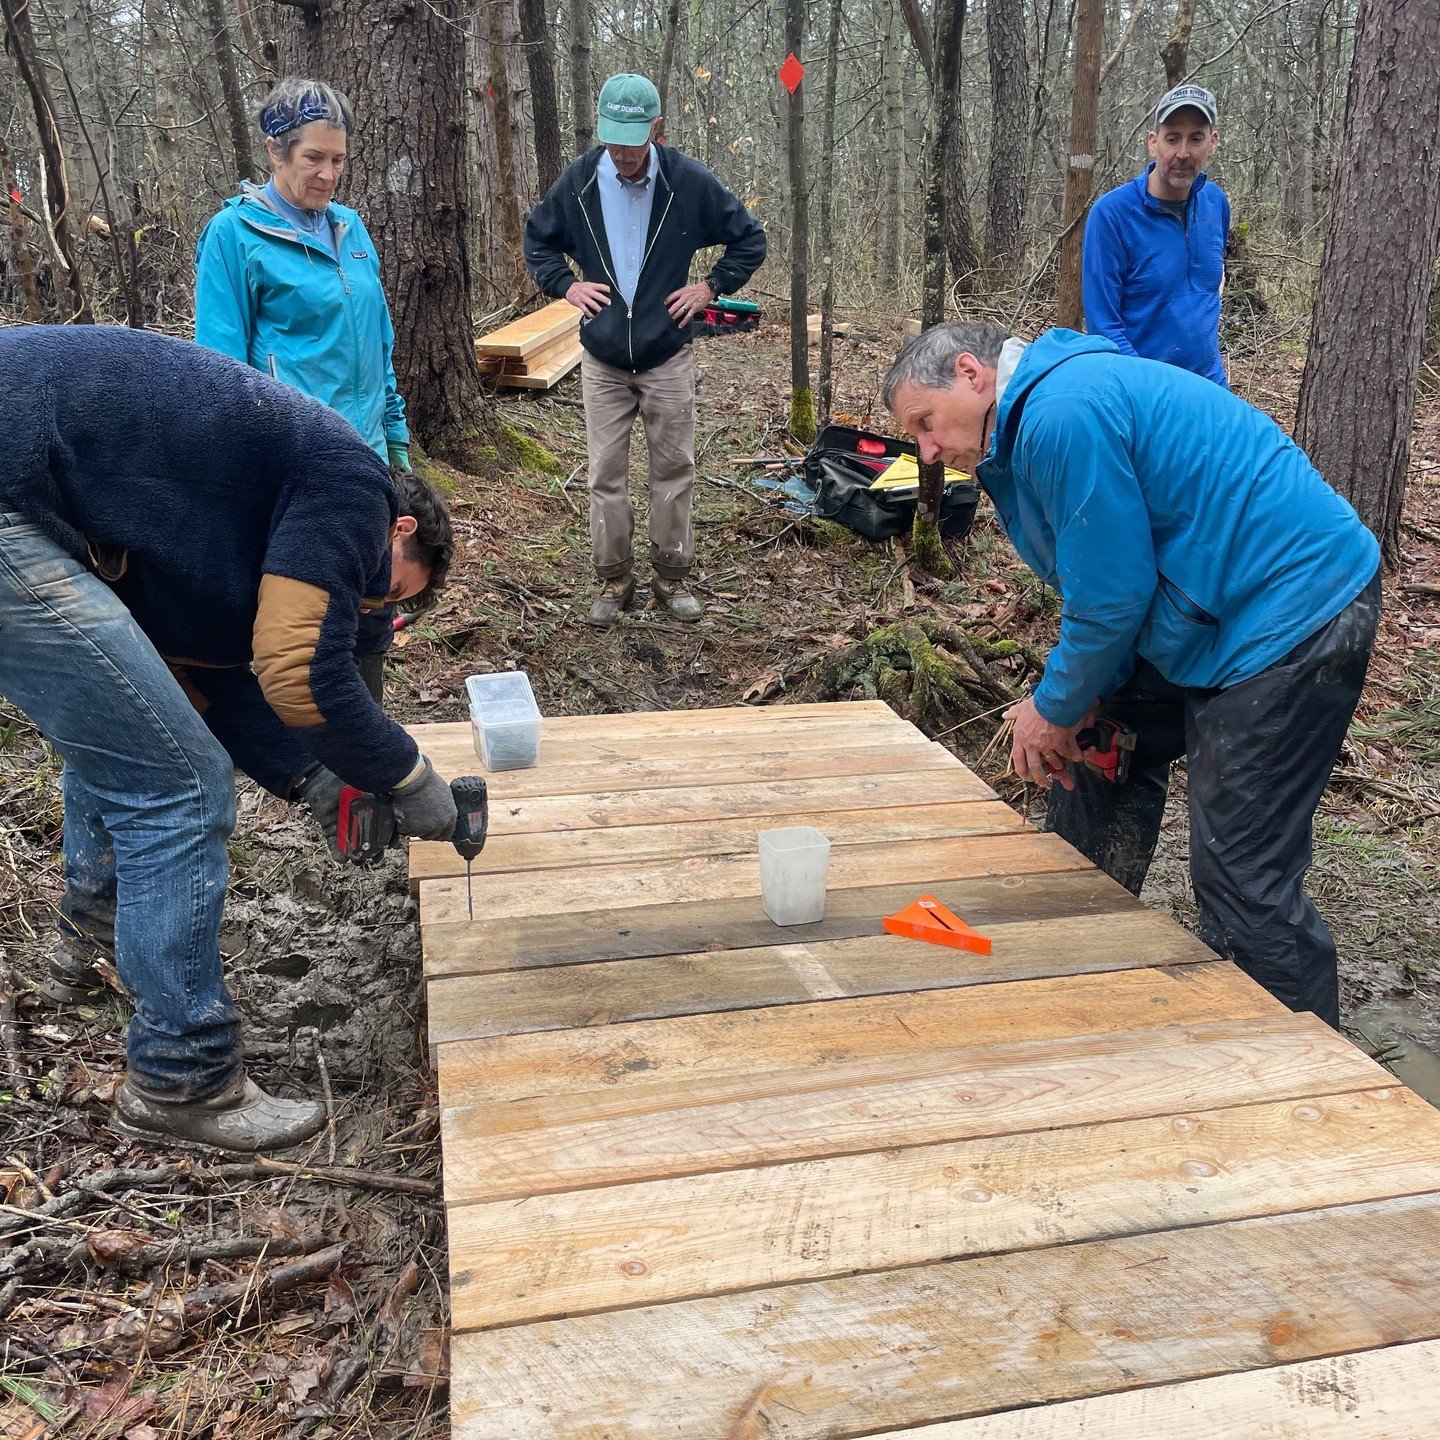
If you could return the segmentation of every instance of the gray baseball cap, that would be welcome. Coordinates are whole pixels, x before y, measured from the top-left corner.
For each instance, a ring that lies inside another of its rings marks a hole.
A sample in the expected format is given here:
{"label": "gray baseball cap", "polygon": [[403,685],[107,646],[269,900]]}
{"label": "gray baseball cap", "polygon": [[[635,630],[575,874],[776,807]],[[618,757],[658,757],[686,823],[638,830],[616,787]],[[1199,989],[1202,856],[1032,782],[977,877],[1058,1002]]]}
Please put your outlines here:
{"label": "gray baseball cap", "polygon": [[1177,111],[1183,108],[1193,108],[1200,111],[1212,128],[1216,126],[1218,118],[1218,107],[1214,94],[1203,87],[1191,84],[1183,84],[1172,89],[1162,96],[1155,108],[1154,124],[1156,128]]}

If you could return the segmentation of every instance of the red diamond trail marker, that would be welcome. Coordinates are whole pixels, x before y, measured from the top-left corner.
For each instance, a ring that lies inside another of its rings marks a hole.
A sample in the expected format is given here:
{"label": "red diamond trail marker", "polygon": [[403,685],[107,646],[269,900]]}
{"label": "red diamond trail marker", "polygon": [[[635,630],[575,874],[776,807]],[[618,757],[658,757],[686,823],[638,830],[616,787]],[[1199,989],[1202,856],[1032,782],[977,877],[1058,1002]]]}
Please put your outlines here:
{"label": "red diamond trail marker", "polygon": [[787,55],[786,59],[778,71],[778,77],[789,93],[793,95],[799,87],[805,73],[804,67],[792,51]]}

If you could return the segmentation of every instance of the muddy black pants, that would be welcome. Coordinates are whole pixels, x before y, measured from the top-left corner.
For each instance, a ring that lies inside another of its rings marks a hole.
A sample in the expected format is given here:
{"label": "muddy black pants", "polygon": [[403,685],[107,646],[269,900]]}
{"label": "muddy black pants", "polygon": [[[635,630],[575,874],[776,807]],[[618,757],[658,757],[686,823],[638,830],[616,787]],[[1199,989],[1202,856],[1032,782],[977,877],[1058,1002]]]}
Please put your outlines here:
{"label": "muddy black pants", "polygon": [[1379,575],[1342,613],[1263,672],[1226,690],[1175,687],[1146,663],[1122,690],[1104,698],[1101,712],[1136,731],[1137,745],[1126,784],[1110,784],[1084,766],[1075,766],[1076,789],[1052,788],[1047,824],[1133,894],[1139,895],[1156,847],[1173,761],[1187,758],[1191,873],[1203,939],[1294,1011],[1312,1011],[1336,1028],[1339,1023],[1337,959],[1333,938],[1304,891],[1304,877],[1312,860],[1312,821],[1360,695],[1379,617]]}

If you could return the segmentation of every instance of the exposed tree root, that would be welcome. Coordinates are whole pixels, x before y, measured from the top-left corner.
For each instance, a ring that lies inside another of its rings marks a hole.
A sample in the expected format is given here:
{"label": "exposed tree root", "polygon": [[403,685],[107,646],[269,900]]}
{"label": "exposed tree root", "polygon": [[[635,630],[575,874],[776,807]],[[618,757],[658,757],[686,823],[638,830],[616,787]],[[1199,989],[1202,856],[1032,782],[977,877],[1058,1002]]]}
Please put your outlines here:
{"label": "exposed tree root", "polygon": [[876,628],[857,643],[817,664],[796,692],[799,699],[816,700],[863,697],[883,699],[899,713],[927,730],[959,723],[1017,699],[1013,675],[993,663],[1020,655],[1029,667],[1039,668],[1034,656],[1013,642],[991,643],[969,634],[958,627],[926,619],[907,619]]}

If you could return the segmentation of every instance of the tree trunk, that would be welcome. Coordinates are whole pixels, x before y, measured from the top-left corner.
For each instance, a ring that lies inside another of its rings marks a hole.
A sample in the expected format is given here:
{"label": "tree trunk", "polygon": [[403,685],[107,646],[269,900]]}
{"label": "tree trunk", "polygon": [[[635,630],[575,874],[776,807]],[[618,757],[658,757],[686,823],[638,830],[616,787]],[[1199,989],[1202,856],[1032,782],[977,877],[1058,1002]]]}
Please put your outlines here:
{"label": "tree trunk", "polygon": [[255,180],[258,174],[253,153],[250,124],[245,105],[224,0],[203,0],[203,11],[219,76],[230,132],[236,176],[239,180]]}
{"label": "tree trunk", "polygon": [[525,218],[532,207],[523,108],[523,72],[519,56],[519,22],[514,0],[489,0],[475,9],[478,25],[474,40],[475,105],[480,192],[489,198],[479,242],[480,272],[475,286],[479,302],[488,310],[513,302],[532,288],[523,263],[522,241]]}
{"label": "tree trunk", "polygon": [[662,115],[669,115],[669,87],[678,35],[682,0],[667,0],[662,29],[662,40],[658,74],[655,83],[660,96]]}
{"label": "tree trunk", "polygon": [[569,0],[570,43],[569,47],[574,143],[576,155],[591,149],[595,141],[596,101],[591,74],[591,39],[593,24],[591,0]]}
{"label": "tree trunk", "polygon": [[69,190],[62,143],[55,121],[55,106],[37,53],[27,0],[0,0],[0,16],[6,24],[6,43],[29,94],[35,116],[43,168],[42,185],[49,222],[49,237],[70,294],[70,313],[62,317],[66,323],[91,323],[93,319],[79,267],[78,253],[72,237]]}
{"label": "tree trunk", "polygon": [[1188,66],[1188,51],[1198,0],[1177,0],[1176,14],[1170,34],[1159,53],[1166,72],[1166,88],[1173,88],[1183,82]]}
{"label": "tree trunk", "polygon": [[883,129],[886,162],[882,168],[884,182],[883,221],[880,278],[884,292],[893,296],[899,285],[903,256],[905,229],[904,225],[905,161],[908,151],[905,134],[902,49],[902,19],[893,7],[886,7],[882,65],[884,105]]}
{"label": "tree trunk", "polygon": [[[947,210],[953,193],[948,166],[956,130],[961,48],[964,18],[963,0],[948,5],[942,0],[938,7],[934,52],[935,60],[924,152],[925,161],[922,329],[942,322],[946,315]],[[917,509],[913,529],[913,552],[916,563],[931,574],[948,577],[953,571],[939,534],[939,516],[943,497],[944,465],[938,461],[920,466]]]}
{"label": "tree trunk", "polygon": [[151,209],[164,218],[167,225],[178,232],[182,228],[183,190],[180,115],[171,21],[165,0],[145,0],[142,14],[146,68],[153,81],[154,101],[147,133],[147,149],[153,173],[153,194]]}
{"label": "tree trunk", "polygon": [[474,468],[494,469],[494,452],[482,453],[502,436],[481,389],[473,345],[464,82],[464,17],[460,0],[369,0],[365,3],[301,12],[276,37],[285,71],[324,76],[348,94],[354,105],[353,161],[347,179],[347,202],[356,206],[376,240],[396,331],[395,368],[414,432],[428,450]]}
{"label": "tree trunk", "polygon": [[1440,243],[1440,8],[1430,0],[1360,0],[1334,196],[1297,411],[1296,437],[1326,479],[1348,498],[1382,542],[1388,562],[1395,563],[1427,309]]}
{"label": "tree trunk", "polygon": [[1026,204],[1029,77],[1024,0],[989,0],[987,11],[992,112],[992,122],[988,172],[985,252],[991,279],[1003,281],[1018,272],[1023,258],[1021,234]]}
{"label": "tree trunk", "polygon": [[819,185],[820,206],[818,247],[821,258],[821,328],[819,352],[819,397],[817,430],[828,423],[832,407],[833,393],[834,276],[835,268],[834,249],[833,206],[836,108],[837,100],[841,12],[843,0],[831,0],[827,46],[828,58],[823,103],[821,165]]}
{"label": "tree trunk", "polygon": [[530,84],[531,108],[537,167],[537,192],[542,196],[548,193],[564,167],[560,138],[559,112],[556,89],[553,42],[543,0],[519,0],[519,20]]}
{"label": "tree trunk", "polygon": [[[814,398],[810,378],[808,348],[808,258],[809,236],[805,144],[805,88],[803,80],[788,97],[787,120],[788,165],[791,206],[791,285],[790,308],[791,350],[791,399],[789,431],[793,439],[808,446],[816,435]],[[785,0],[785,41],[788,51],[801,60],[804,47],[804,0]]]}
{"label": "tree trunk", "polygon": [[[957,64],[956,91],[952,101],[953,118],[948,147],[949,160],[947,167],[950,189],[946,204],[946,245],[951,277],[951,288],[960,293],[974,294],[983,267],[980,249],[969,211],[967,191],[969,160],[959,92],[960,75]],[[955,0],[962,10],[964,0]]]}
{"label": "tree trunk", "polygon": [[31,323],[40,324],[44,317],[36,281],[35,258],[25,231],[25,221],[20,209],[18,178],[10,151],[5,141],[4,131],[0,128],[0,183],[4,184],[17,274],[26,309],[26,317]]}
{"label": "tree trunk", "polygon": [[1104,22],[1104,0],[1078,0],[1076,23],[1075,66],[1069,152],[1062,216],[1062,238],[1059,262],[1057,305],[1057,323],[1063,327],[1079,330],[1085,325],[1081,288],[1081,260],[1085,217],[1091,200],[1094,175],[1100,56]]}

